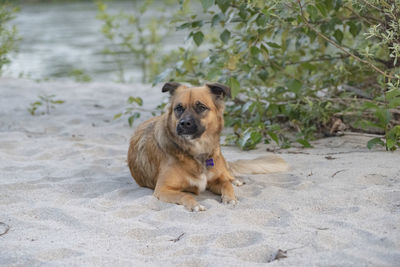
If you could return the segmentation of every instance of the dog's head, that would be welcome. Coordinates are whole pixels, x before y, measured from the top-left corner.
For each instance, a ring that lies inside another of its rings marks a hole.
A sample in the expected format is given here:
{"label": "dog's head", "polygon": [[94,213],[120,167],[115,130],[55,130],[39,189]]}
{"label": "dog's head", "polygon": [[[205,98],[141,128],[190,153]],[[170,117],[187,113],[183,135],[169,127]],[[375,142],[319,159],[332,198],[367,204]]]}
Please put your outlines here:
{"label": "dog's head", "polygon": [[177,138],[182,138],[186,140],[193,140],[212,137],[218,139],[224,123],[223,118],[224,103],[223,100],[225,96],[230,97],[230,88],[224,85],[217,83],[210,83],[200,87],[188,87],[174,82],[170,82],[163,85],[162,92],[169,92],[171,96],[170,101],[170,106],[168,112],[168,127],[173,131]]}

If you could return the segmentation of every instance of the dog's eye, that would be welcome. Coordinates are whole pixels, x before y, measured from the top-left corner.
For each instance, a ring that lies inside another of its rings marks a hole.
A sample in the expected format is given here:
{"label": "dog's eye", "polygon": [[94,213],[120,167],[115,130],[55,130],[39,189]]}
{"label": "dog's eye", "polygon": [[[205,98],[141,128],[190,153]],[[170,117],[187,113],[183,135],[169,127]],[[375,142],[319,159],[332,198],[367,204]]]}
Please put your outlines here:
{"label": "dog's eye", "polygon": [[174,110],[178,113],[182,113],[184,111],[184,107],[183,106],[179,104],[179,105],[176,106]]}
{"label": "dog's eye", "polygon": [[198,106],[197,104],[197,109],[198,113],[201,113],[207,110],[208,109],[205,105],[199,104]]}

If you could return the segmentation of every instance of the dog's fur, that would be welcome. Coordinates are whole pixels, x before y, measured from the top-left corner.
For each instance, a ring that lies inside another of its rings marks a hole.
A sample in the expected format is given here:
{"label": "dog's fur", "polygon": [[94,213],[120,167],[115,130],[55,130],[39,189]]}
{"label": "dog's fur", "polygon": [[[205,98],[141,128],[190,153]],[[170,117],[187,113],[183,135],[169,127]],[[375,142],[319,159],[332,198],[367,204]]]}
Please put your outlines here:
{"label": "dog's fur", "polygon": [[[197,194],[206,189],[220,195],[223,203],[233,204],[237,201],[232,184],[241,185],[239,181],[234,179],[220,150],[220,134],[224,125],[223,115],[224,107],[223,98],[230,95],[230,88],[217,83],[209,84],[199,87],[189,87],[176,83],[167,83],[162,87],[162,92],[169,92],[171,96],[169,105],[166,112],[162,115],[151,119],[139,125],[135,133],[131,139],[128,154],[128,164],[132,175],[138,185],[154,189],[154,195],[162,201],[184,205],[188,210],[199,211],[206,209],[196,201],[192,193]],[[240,164],[254,170],[251,165],[241,162],[232,170],[240,172]],[[285,168],[285,163],[279,162],[274,170],[281,170]],[[214,166],[207,166],[206,160],[213,159]],[[260,172],[269,172],[265,168]],[[260,164],[256,162],[253,167]]]}

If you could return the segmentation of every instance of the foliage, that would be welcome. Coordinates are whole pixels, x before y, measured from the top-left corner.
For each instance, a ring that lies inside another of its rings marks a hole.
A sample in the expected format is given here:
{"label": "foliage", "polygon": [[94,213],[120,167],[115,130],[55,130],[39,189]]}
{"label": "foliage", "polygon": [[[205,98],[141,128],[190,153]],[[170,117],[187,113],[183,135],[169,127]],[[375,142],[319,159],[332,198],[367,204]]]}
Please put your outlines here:
{"label": "foliage", "polygon": [[119,118],[123,115],[128,115],[128,122],[130,127],[132,127],[134,120],[140,118],[141,114],[140,111],[148,111],[140,108],[143,104],[143,102],[142,98],[138,97],[134,97],[130,96],[127,101],[129,105],[124,112],[119,113],[115,115],[114,114],[114,119],[118,119]]}
{"label": "foliage", "polygon": [[[154,84],[171,80],[187,82],[195,85],[210,81],[218,81],[231,86],[233,99],[227,103],[226,116],[226,125],[233,128],[234,133],[226,138],[227,143],[235,143],[243,149],[252,149],[260,142],[274,142],[285,148],[296,142],[305,147],[311,147],[309,141],[319,136],[329,136],[335,134],[337,121],[344,122],[349,129],[385,134],[382,138],[374,139],[368,143],[368,148],[381,143],[388,150],[395,150],[399,143],[398,126],[400,119],[400,83],[400,43],[400,10],[395,6],[400,6],[400,0],[298,0],[294,1],[230,0],[180,0],[180,9],[167,26],[163,24],[165,17],[161,17],[157,28],[145,30],[148,26],[139,19],[151,5],[151,1],[145,1],[142,9],[132,17],[123,13],[115,15],[107,14],[104,5],[99,1],[99,18],[104,21],[103,33],[112,44],[107,51],[116,56],[139,58],[144,72],[144,81],[153,80]],[[159,32],[171,32],[171,25],[176,26],[177,31],[187,34],[187,41],[174,51],[166,53],[161,46],[166,36]],[[121,80],[123,80],[123,67],[121,62]],[[128,31],[123,22],[132,26]]]}
{"label": "foliage", "polygon": [[9,22],[14,19],[15,14],[18,10],[17,8],[10,5],[8,1],[0,1],[0,75],[4,66],[10,62],[10,60],[8,56],[10,52],[14,51],[16,48],[16,42],[18,41],[16,27],[14,26],[8,26]]}
{"label": "foliage", "polygon": [[127,81],[125,70],[128,64],[133,62],[135,65],[139,66],[142,71],[142,77],[141,82],[148,82],[154,78],[156,74],[160,72],[163,62],[160,52],[163,50],[163,41],[166,39],[172,28],[166,19],[165,8],[170,1],[162,1],[163,7],[159,10],[155,10],[152,0],[140,1],[135,1],[133,12],[129,14],[123,11],[117,14],[111,14],[108,10],[104,0],[96,0],[98,10],[98,14],[97,18],[103,22],[101,31],[107,42],[106,46],[103,52],[113,58],[118,67],[118,82],[125,82]]}
{"label": "foliage", "polygon": [[[181,48],[180,60],[159,75],[157,81],[166,79],[184,81],[197,84],[215,80],[230,85],[234,99],[227,106],[227,126],[233,127],[235,134],[227,138],[245,149],[253,148],[256,143],[275,141],[286,148],[294,140],[306,147],[310,146],[309,141],[317,135],[329,135],[334,119],[341,119],[351,127],[356,129],[356,125],[347,118],[356,114],[362,119],[379,128],[385,135],[378,143],[384,144],[388,150],[395,150],[399,143],[398,126],[399,118],[392,116],[392,110],[399,111],[400,37],[400,8],[400,0],[305,0],[301,1],[223,0],[200,0],[204,13],[194,8],[177,22],[177,30],[188,30],[188,36],[200,50],[186,49]],[[204,54],[201,49],[204,43],[209,50]],[[181,6],[186,5],[188,1],[183,1]]]}
{"label": "foliage", "polygon": [[85,82],[89,82],[93,79],[87,74],[86,74],[84,70],[80,69],[74,69],[70,72],[70,76],[74,77],[76,82],[87,83]]}
{"label": "foliage", "polygon": [[66,101],[53,99],[55,98],[55,95],[48,95],[44,94],[46,95],[39,95],[39,100],[32,103],[31,103],[29,108],[28,109],[29,113],[32,115],[36,115],[39,108],[39,107],[43,106],[45,109],[45,111],[40,112],[41,115],[48,114],[50,114],[50,110],[55,108],[55,105],[60,104],[62,104]]}

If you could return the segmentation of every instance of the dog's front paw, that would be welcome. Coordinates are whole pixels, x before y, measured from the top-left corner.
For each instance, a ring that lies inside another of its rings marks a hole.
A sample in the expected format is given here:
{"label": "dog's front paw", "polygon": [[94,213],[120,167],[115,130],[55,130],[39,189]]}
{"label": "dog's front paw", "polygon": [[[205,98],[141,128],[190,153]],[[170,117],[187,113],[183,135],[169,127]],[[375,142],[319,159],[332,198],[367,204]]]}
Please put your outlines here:
{"label": "dog's front paw", "polygon": [[193,212],[205,211],[206,209],[203,205],[197,204],[193,206],[189,209],[189,210]]}
{"label": "dog's front paw", "polygon": [[223,204],[236,205],[238,202],[236,198],[234,198],[224,195],[222,195],[221,198]]}

